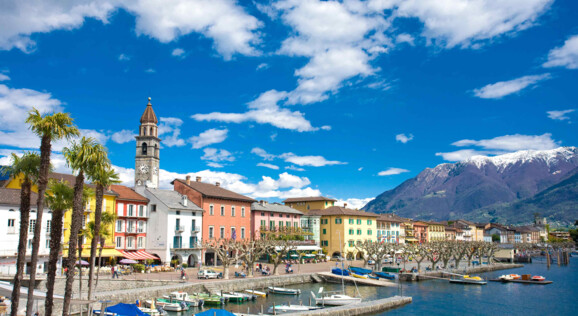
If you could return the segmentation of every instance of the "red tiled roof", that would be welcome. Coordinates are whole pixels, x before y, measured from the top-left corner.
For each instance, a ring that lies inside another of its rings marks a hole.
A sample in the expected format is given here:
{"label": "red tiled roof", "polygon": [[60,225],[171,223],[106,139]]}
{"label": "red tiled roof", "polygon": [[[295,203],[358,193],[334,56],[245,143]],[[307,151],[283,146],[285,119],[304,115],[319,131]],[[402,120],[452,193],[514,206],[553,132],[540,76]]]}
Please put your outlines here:
{"label": "red tiled roof", "polygon": [[184,180],[180,179],[176,179],[173,181],[178,181],[199,192],[205,196],[210,197],[216,198],[250,202],[255,202],[257,201],[251,198],[234,192],[213,184],[205,183],[198,181],[191,181],[188,183]]}
{"label": "red tiled roof", "polygon": [[337,206],[333,206],[328,208],[319,210],[310,210],[309,213],[311,215],[347,215],[356,216],[375,217],[379,217],[379,215],[374,213],[367,212],[358,210],[349,209],[342,207]]}
{"label": "red tiled roof", "polygon": [[117,200],[118,199],[136,201],[146,202],[150,201],[147,198],[137,193],[132,189],[128,187],[121,185],[111,185],[111,190],[118,194]]}
{"label": "red tiled roof", "polygon": [[284,203],[301,202],[320,201],[337,201],[337,200],[329,198],[323,197],[324,196],[319,196],[317,197],[305,197],[287,198],[287,199],[282,202]]}

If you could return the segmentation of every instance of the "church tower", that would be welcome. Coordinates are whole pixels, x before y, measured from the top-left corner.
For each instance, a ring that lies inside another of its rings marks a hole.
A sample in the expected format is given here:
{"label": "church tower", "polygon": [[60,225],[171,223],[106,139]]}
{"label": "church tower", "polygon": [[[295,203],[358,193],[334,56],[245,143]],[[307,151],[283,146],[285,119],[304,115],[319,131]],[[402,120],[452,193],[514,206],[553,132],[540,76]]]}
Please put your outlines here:
{"label": "church tower", "polygon": [[143,187],[158,188],[159,182],[159,160],[160,140],[158,137],[158,121],[151,104],[151,99],[149,96],[147,106],[140,120],[139,135],[135,137],[136,139],[135,176],[135,188]]}

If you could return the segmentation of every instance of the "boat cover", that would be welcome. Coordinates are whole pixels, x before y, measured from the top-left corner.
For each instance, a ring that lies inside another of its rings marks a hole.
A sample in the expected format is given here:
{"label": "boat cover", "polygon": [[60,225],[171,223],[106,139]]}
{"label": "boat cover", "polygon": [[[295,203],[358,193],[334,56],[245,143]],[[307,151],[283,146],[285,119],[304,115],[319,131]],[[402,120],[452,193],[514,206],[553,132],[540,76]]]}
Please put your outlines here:
{"label": "boat cover", "polygon": [[195,316],[235,316],[235,314],[223,309],[210,309],[203,312],[195,314]]}
{"label": "boat cover", "polygon": [[120,303],[106,308],[106,312],[114,313],[118,315],[127,316],[150,316],[150,315],[141,311],[135,304],[130,304]]}
{"label": "boat cover", "polygon": [[349,269],[353,272],[357,274],[371,274],[373,270],[350,266]]}

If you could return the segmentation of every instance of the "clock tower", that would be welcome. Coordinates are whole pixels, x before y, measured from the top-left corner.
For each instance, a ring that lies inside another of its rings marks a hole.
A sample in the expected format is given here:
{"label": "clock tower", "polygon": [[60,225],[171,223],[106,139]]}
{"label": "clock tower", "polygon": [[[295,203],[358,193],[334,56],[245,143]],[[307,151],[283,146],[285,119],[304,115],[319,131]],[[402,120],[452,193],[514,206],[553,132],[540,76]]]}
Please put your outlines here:
{"label": "clock tower", "polygon": [[135,188],[143,187],[158,188],[159,182],[159,160],[160,140],[158,137],[158,121],[151,104],[151,99],[149,96],[147,106],[140,120],[139,135],[135,137],[136,139],[135,176]]}

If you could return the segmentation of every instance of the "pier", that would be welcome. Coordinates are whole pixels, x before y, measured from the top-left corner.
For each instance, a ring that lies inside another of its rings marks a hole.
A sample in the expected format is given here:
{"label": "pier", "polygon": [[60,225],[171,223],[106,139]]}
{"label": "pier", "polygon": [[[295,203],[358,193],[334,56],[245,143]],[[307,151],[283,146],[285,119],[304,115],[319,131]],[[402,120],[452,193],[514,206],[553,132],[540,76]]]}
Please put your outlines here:
{"label": "pier", "polygon": [[345,283],[351,284],[355,283],[359,285],[377,286],[382,287],[396,287],[398,286],[395,282],[382,280],[366,279],[357,278],[350,276],[342,276],[333,274],[330,272],[321,272],[317,274],[326,282],[333,283],[342,283],[342,278]]}
{"label": "pier", "polygon": [[428,271],[417,273],[400,273],[399,276],[400,281],[419,281],[444,278],[444,279],[449,279],[444,277],[444,275],[463,274],[475,274],[508,269],[519,268],[525,266],[522,264],[511,264],[495,263],[491,265],[487,265],[468,267],[464,269],[441,270],[433,271]]}

